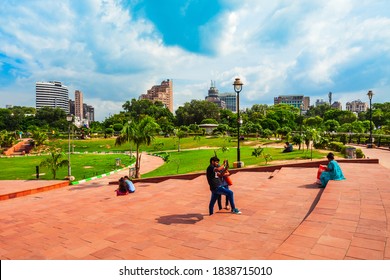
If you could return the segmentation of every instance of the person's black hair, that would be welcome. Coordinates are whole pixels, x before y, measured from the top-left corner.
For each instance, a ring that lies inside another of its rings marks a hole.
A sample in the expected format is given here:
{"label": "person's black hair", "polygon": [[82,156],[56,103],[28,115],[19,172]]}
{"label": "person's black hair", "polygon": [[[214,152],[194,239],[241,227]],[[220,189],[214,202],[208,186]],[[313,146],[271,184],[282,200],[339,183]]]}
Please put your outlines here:
{"label": "person's black hair", "polygon": [[212,161],[220,161],[218,157],[214,156],[215,157],[211,157],[210,159],[210,163],[211,165]]}
{"label": "person's black hair", "polygon": [[328,159],[332,159],[333,161],[334,157],[334,154],[330,152],[331,153],[328,153],[327,157]]}

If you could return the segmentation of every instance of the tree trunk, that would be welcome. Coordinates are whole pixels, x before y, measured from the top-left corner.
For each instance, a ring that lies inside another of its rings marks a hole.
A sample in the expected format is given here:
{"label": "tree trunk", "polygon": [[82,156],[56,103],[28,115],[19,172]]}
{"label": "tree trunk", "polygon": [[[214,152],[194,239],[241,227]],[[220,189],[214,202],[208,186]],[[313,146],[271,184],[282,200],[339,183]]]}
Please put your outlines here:
{"label": "tree trunk", "polygon": [[141,155],[139,153],[139,146],[137,143],[136,148],[136,166],[135,164],[136,171],[135,178],[140,178],[140,165]]}

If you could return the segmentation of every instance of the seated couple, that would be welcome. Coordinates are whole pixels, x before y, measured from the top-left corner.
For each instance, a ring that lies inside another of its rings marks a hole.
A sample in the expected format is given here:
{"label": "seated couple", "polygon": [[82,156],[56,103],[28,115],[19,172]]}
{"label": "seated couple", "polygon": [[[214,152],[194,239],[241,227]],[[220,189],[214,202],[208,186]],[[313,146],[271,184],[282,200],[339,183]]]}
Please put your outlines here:
{"label": "seated couple", "polygon": [[241,212],[235,207],[234,198],[233,192],[226,187],[222,179],[224,173],[227,169],[227,161],[225,160],[222,165],[219,165],[219,161],[218,157],[212,157],[210,160],[210,164],[206,170],[206,174],[211,193],[211,197],[209,205],[209,214],[213,216],[214,209],[214,205],[218,199],[219,208],[221,209],[222,207],[219,199],[221,195],[225,195],[230,203],[231,209],[232,214],[241,214]]}
{"label": "seated couple", "polygon": [[135,191],[135,187],[133,183],[129,178],[128,176],[124,176],[119,179],[119,186],[117,190],[116,189],[117,195],[125,195],[129,193],[134,193]]}

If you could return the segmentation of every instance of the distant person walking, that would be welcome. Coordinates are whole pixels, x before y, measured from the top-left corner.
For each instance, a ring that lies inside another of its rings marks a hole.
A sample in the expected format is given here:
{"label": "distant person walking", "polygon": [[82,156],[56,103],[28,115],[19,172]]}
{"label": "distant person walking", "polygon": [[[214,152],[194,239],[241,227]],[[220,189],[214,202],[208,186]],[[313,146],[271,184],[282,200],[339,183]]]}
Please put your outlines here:
{"label": "distant person walking", "polygon": [[343,180],[347,179],[345,178],[341,169],[339,165],[334,159],[334,154],[330,152],[327,156],[327,158],[329,162],[324,171],[321,173],[320,178],[321,184],[320,188],[325,188],[329,180]]}
{"label": "distant person walking", "polygon": [[226,169],[227,162],[224,160],[223,165],[219,165],[220,161],[218,157],[211,157],[210,160],[210,164],[206,171],[207,180],[210,188],[211,193],[211,197],[209,205],[209,214],[213,216],[214,210],[214,206],[217,200],[220,195],[225,195],[228,199],[232,210],[230,211],[234,214],[242,214],[235,206],[234,199],[234,195],[232,191],[223,187],[223,183],[221,178],[222,176],[221,171]]}

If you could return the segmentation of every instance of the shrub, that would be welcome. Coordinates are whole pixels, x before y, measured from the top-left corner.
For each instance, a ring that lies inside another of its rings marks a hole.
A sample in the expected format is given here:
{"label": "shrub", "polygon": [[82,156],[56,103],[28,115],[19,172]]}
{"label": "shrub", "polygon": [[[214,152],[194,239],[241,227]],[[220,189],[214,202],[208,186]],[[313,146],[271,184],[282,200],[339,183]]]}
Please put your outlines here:
{"label": "shrub", "polygon": [[364,158],[365,156],[363,152],[360,148],[357,148],[356,151],[356,158]]}
{"label": "shrub", "polygon": [[340,152],[341,152],[342,148],[344,147],[343,143],[339,142],[330,142],[328,146],[328,149],[333,151]]}
{"label": "shrub", "polygon": [[314,142],[314,147],[317,149],[325,149],[328,145],[329,147],[329,139],[322,137],[321,137],[319,141],[320,142]]}

